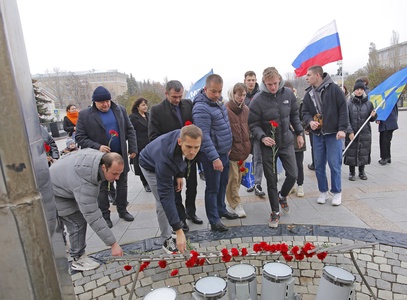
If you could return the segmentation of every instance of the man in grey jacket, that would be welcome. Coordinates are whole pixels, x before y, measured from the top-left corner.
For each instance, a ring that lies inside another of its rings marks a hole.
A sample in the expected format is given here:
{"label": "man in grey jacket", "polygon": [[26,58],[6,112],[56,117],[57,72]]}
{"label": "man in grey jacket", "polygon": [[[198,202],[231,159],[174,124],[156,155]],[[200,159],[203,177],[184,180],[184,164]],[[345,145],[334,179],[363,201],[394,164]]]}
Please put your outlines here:
{"label": "man in grey jacket", "polygon": [[96,269],[100,264],[85,256],[86,240],[87,223],[108,247],[110,245],[113,256],[122,256],[123,252],[105,221],[99,208],[97,199],[101,182],[106,181],[111,182],[118,180],[124,169],[124,162],[122,156],[116,153],[105,153],[92,149],[84,149],[79,151],[67,154],[50,167],[50,172],[58,215],[62,220],[69,234],[70,248],[69,252],[73,259],[71,267],[73,270],[82,271]]}

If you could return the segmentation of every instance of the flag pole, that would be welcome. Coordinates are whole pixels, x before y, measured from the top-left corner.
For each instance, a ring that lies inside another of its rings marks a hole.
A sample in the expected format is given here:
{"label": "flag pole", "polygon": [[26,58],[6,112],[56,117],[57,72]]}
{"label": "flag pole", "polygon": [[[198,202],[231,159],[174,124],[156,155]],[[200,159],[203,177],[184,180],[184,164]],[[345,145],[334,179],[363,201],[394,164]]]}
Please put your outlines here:
{"label": "flag pole", "polygon": [[[353,140],[351,140],[349,144],[347,146],[342,153],[342,157],[343,157],[350,146],[356,138],[363,128],[368,122],[370,120],[371,116],[369,114],[369,117],[368,117],[360,128],[354,136]],[[380,108],[385,101],[387,99],[383,99],[382,102],[374,109],[375,113],[379,107]]]}

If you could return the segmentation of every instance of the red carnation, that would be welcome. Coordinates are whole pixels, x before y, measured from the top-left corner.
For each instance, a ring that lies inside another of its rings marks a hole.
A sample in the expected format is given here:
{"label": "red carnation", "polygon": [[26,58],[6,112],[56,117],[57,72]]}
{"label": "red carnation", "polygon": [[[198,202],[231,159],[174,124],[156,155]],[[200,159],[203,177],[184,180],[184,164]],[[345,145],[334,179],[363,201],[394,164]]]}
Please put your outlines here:
{"label": "red carnation", "polygon": [[51,150],[51,148],[49,144],[45,142],[44,143],[44,148],[46,153],[49,153]]}
{"label": "red carnation", "polygon": [[119,136],[118,132],[112,129],[112,130],[109,131],[110,137],[110,139],[108,143],[108,147],[110,147],[111,141],[112,141],[114,137],[118,137]]}
{"label": "red carnation", "polygon": [[201,260],[200,258],[198,264],[201,266],[203,266],[205,262],[205,258],[201,258]]}
{"label": "red carnation", "polygon": [[253,251],[258,252],[259,252],[263,249],[262,248],[260,244],[254,244],[253,247]]}
{"label": "red carnation", "polygon": [[187,120],[184,125],[184,126],[188,126],[193,124],[191,121]]}
{"label": "red carnation", "polygon": [[170,274],[170,276],[176,276],[178,274],[178,270],[177,269],[173,270]]}
{"label": "red carnation", "polygon": [[229,251],[225,248],[224,247],[221,251],[222,255],[228,255],[229,253]]}
{"label": "red carnation", "polygon": [[298,253],[299,249],[299,247],[297,246],[295,246],[291,249],[291,253],[296,254]]}
{"label": "red carnation", "polygon": [[124,269],[127,271],[130,271],[132,268],[132,266],[127,264],[128,265],[124,265]]}
{"label": "red carnation", "polygon": [[276,121],[272,120],[269,122],[272,127],[278,127],[278,123]]}
{"label": "red carnation", "polygon": [[238,166],[242,166],[243,164],[243,160],[239,160],[238,162]]}
{"label": "red carnation", "polygon": [[195,265],[195,261],[194,257],[192,257],[185,262],[186,267],[190,268],[194,266]]}
{"label": "red carnation", "polygon": [[277,248],[278,247],[274,244],[273,243],[270,247],[270,252],[274,253],[274,252],[278,251]]}
{"label": "red carnation", "polygon": [[227,262],[229,262],[232,258],[232,256],[228,254],[229,255],[226,255],[222,256],[222,261]]}
{"label": "red carnation", "polygon": [[295,253],[294,255],[297,260],[303,260],[305,256],[304,253],[300,252],[302,253]]}
{"label": "red carnation", "polygon": [[280,248],[280,252],[287,253],[289,249],[288,245],[284,243],[282,244],[281,244]]}
{"label": "red carnation", "polygon": [[248,253],[247,249],[246,248],[242,248],[241,253],[242,256],[246,256]]}
{"label": "red carnation", "polygon": [[192,250],[190,253],[191,256],[194,257],[198,257],[199,255],[200,254],[196,251]]}
{"label": "red carnation", "polygon": [[239,170],[242,172],[245,172],[246,170],[247,169],[243,166],[241,166]]}
{"label": "red carnation", "polygon": [[150,263],[151,262],[143,262],[140,267],[140,272],[141,272],[146,268],[147,268]]}
{"label": "red carnation", "polygon": [[326,252],[320,252],[322,253],[318,253],[317,256],[322,262],[326,257],[328,253]]}
{"label": "red carnation", "polygon": [[232,248],[231,251],[232,256],[238,256],[239,254],[239,252],[237,248]]}
{"label": "red carnation", "polygon": [[292,261],[293,258],[294,257],[286,253],[283,253],[283,255],[284,259],[288,262]]}
{"label": "red carnation", "polygon": [[167,264],[168,263],[164,260],[162,260],[158,262],[158,265],[162,268],[166,268]]}

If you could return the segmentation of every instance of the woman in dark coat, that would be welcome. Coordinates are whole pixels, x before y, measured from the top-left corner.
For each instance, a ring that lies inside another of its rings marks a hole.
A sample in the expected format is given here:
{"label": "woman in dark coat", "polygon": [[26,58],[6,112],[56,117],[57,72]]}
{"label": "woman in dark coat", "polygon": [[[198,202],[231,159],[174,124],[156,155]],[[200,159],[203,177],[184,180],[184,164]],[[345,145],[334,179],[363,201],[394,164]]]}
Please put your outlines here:
{"label": "woman in dark coat", "polygon": [[[140,97],[135,102],[132,107],[131,113],[129,117],[132,124],[136,132],[138,148],[140,154],[142,149],[149,143],[148,130],[148,123],[149,113],[147,112],[148,108],[147,104],[148,100],[144,98]],[[137,155],[133,160],[134,169],[136,175],[139,175],[146,192],[152,192],[139,166],[139,155]]]}
{"label": "woman in dark coat", "polygon": [[78,117],[78,112],[77,107],[73,104],[69,104],[66,108],[66,115],[63,120],[63,127],[65,132],[67,132],[69,137],[72,137],[72,139],[75,139],[76,125]]}
{"label": "woman in dark coat", "polygon": [[377,116],[372,103],[369,101],[364,89],[364,85],[363,81],[356,81],[350,101],[348,102],[349,122],[349,126],[345,142],[346,148],[352,139],[353,141],[349,148],[345,154],[344,164],[349,166],[349,180],[354,181],[355,179],[355,167],[358,166],[359,170],[359,177],[363,180],[368,180],[365,171],[365,165],[370,164],[371,160],[371,126],[369,122],[363,127],[357,137],[355,139],[355,135],[359,130],[365,121],[370,117],[369,121],[372,122],[376,121]]}

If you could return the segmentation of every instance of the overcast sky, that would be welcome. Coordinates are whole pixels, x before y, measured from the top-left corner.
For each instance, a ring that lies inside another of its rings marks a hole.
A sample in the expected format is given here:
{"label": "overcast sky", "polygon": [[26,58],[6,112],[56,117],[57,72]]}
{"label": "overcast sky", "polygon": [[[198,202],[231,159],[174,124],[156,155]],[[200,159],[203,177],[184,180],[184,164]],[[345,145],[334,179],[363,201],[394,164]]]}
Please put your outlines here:
{"label": "overcast sky", "polygon": [[[58,68],[62,71],[76,71],[116,69],[121,72],[132,74],[139,81],[148,79],[163,82],[164,78],[181,80],[186,89],[211,69],[225,79],[224,90],[230,88],[234,83],[243,81],[243,75],[248,70],[256,71],[258,80],[266,67],[275,66],[283,76],[295,72],[291,64],[318,30],[332,21],[336,21],[342,48],[344,70],[352,73],[367,64],[370,42],[375,43],[378,49],[389,46],[393,30],[399,33],[399,42],[407,41],[407,1],[394,0],[322,1],[290,0],[286,1],[240,0],[229,1],[215,0],[198,1],[178,0],[72,0],[68,1],[48,0],[17,0],[30,67],[32,74],[43,73]],[[337,63],[330,63],[323,68],[330,73],[336,73]]]}

